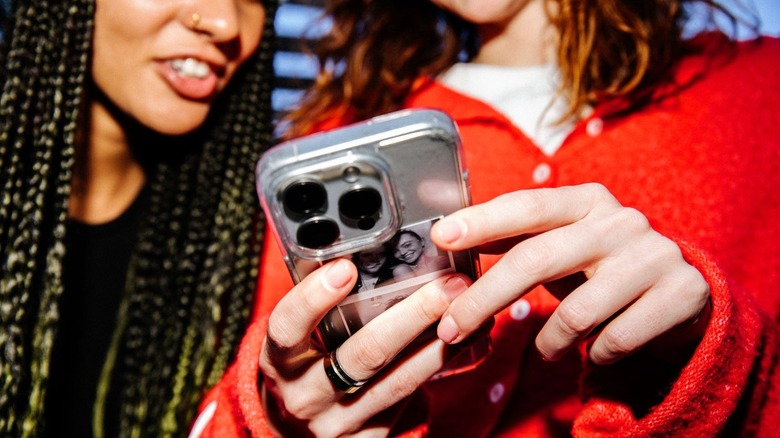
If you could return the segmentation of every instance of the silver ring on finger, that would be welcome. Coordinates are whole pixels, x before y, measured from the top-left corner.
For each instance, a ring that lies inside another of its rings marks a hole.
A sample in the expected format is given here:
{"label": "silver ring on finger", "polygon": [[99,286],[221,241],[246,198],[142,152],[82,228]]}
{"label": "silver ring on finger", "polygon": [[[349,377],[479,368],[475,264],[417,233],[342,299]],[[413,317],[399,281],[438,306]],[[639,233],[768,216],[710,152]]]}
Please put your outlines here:
{"label": "silver ring on finger", "polygon": [[338,361],[337,350],[336,348],[324,357],[324,366],[326,375],[335,388],[348,394],[354,393],[367,383],[367,380],[360,381],[354,379],[345,372]]}

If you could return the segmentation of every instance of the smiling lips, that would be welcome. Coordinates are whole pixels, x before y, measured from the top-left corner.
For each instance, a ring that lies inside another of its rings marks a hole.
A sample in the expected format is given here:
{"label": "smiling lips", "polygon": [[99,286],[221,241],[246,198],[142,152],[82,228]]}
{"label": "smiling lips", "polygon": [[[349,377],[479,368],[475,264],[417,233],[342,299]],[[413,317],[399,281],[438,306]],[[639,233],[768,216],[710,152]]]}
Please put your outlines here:
{"label": "smiling lips", "polygon": [[196,100],[202,100],[211,97],[216,93],[217,81],[217,76],[211,66],[204,62],[194,58],[189,57],[170,60],[159,64],[163,76],[169,84],[177,93],[186,98]]}
{"label": "smiling lips", "polygon": [[415,252],[413,251],[409,251],[402,253],[400,256],[401,259],[408,262],[412,260],[415,254]]}

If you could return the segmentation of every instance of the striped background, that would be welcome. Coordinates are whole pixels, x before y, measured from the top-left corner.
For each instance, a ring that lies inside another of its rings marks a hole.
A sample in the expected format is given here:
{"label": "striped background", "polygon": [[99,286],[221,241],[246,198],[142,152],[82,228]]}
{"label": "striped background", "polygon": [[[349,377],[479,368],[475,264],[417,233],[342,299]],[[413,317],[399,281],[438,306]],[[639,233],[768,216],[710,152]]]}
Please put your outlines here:
{"label": "striped background", "polygon": [[[275,110],[283,111],[296,103],[302,92],[301,90],[310,84],[316,71],[316,63],[301,52],[300,37],[315,38],[329,25],[318,21],[321,7],[325,0],[283,0],[276,19],[276,27],[280,38],[279,51],[275,61],[275,67],[277,76],[273,102]],[[743,18],[749,23],[754,22],[756,17],[761,21],[759,28],[761,33],[780,36],[780,0],[742,0],[743,7],[733,7],[734,0],[723,0],[726,5],[732,7],[734,13]],[[692,20],[690,34],[700,29],[699,20]],[[737,37],[744,38],[749,36],[744,27],[739,27]],[[698,16],[696,11],[692,11],[694,16]]]}

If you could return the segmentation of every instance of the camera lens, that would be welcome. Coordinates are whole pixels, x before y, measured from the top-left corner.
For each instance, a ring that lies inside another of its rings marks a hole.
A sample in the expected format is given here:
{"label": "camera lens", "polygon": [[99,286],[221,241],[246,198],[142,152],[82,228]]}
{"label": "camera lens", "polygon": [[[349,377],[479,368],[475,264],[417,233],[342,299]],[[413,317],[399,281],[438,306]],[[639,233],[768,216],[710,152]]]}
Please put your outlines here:
{"label": "camera lens", "polygon": [[350,227],[366,230],[373,228],[380,215],[382,199],[380,194],[376,189],[368,187],[369,188],[356,188],[345,193],[340,197],[338,206],[341,219]]}
{"label": "camera lens", "polygon": [[319,218],[315,217],[308,220],[301,224],[297,232],[297,238],[298,244],[304,247],[316,249],[325,247],[336,241],[340,234],[338,226],[334,221],[326,218]]}
{"label": "camera lens", "polygon": [[294,219],[310,214],[324,211],[327,206],[327,194],[323,185],[317,182],[309,181],[300,181],[292,184],[285,189],[282,195],[282,200],[286,213]]}

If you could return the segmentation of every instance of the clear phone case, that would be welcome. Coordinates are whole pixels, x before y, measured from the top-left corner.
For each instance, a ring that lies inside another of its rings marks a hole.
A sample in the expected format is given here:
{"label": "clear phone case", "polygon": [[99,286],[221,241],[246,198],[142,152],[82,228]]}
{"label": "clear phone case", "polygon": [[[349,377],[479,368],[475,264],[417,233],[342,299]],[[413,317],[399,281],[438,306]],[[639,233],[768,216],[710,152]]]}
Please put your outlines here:
{"label": "clear phone case", "polygon": [[[400,111],[341,128],[281,143],[264,154],[256,167],[257,189],[263,208],[276,236],[292,278],[297,283],[322,264],[339,257],[351,258],[358,267],[360,278],[353,291],[326,315],[318,327],[317,336],[324,349],[331,351],[376,316],[434,278],[457,271],[476,279],[479,274],[478,258],[473,251],[442,251],[430,241],[430,226],[442,217],[469,205],[468,175],[463,162],[460,141],[455,123],[442,111],[417,109]],[[489,349],[489,339],[476,343],[453,361],[438,376],[466,369],[480,361]],[[436,336],[430,329],[426,336]]]}

